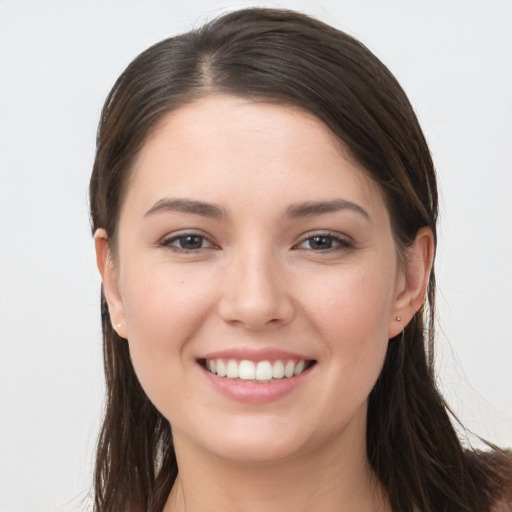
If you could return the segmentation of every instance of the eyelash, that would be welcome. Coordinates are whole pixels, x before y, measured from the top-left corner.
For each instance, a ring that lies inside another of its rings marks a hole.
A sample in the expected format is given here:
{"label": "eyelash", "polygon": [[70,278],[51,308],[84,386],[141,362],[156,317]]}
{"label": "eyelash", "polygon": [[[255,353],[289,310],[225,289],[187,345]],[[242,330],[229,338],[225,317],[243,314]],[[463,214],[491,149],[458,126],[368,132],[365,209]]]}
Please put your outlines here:
{"label": "eyelash", "polygon": [[[207,249],[217,248],[206,236],[199,233],[191,232],[186,232],[171,237],[163,240],[160,244],[162,246],[170,249],[176,252],[186,254],[193,253],[191,254],[197,253],[202,250]],[[178,246],[172,244],[182,242],[189,238],[194,238],[199,239],[201,243],[201,247],[192,249]],[[204,242],[208,242],[208,246],[202,247]]]}
{"label": "eyelash", "polygon": [[[348,250],[353,247],[353,243],[346,238],[334,233],[328,232],[317,232],[315,233],[308,233],[304,239],[300,242],[294,246],[300,250],[306,250],[311,251],[315,253],[324,253],[331,252]],[[323,239],[328,241],[331,245],[331,247],[320,249],[315,250],[311,248],[306,248],[300,247],[307,242],[311,243],[314,239]]]}
{"label": "eyelash", "polygon": [[[340,251],[345,251],[353,248],[353,243],[349,240],[336,234],[329,232],[318,232],[316,233],[308,233],[299,243],[294,245],[291,249],[310,251],[314,253],[324,253]],[[162,241],[160,245],[182,254],[194,254],[206,249],[218,249],[219,247],[209,240],[206,236],[199,233],[191,232],[186,232],[171,237]],[[183,244],[187,238],[191,239],[195,238],[200,243],[200,247],[191,249],[173,244]],[[312,241],[317,239],[314,243],[328,243],[331,247],[313,249],[311,246]],[[302,247],[302,245],[309,242],[310,248]],[[208,246],[202,246],[206,242]]]}

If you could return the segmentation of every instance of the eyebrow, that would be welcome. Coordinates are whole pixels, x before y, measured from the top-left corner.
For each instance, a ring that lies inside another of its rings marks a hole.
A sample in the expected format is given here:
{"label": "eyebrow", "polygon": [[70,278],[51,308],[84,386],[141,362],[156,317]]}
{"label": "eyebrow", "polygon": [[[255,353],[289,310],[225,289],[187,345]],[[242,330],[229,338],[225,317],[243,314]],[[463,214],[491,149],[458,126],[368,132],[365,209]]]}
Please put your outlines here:
{"label": "eyebrow", "polygon": [[[146,212],[145,217],[149,216],[162,211],[188,213],[218,219],[223,219],[228,217],[226,210],[219,206],[210,203],[187,199],[165,198],[160,200]],[[310,217],[345,210],[353,211],[361,215],[366,219],[371,221],[370,215],[360,206],[350,201],[342,199],[336,199],[327,201],[307,202],[293,204],[286,209],[286,216],[290,218],[297,218]]]}
{"label": "eyebrow", "polygon": [[334,199],[334,200],[314,202],[307,202],[291,205],[287,210],[286,214],[288,217],[295,218],[315,216],[344,210],[349,210],[357,213],[361,215],[367,220],[372,221],[367,211],[357,204],[347,200],[341,199]]}
{"label": "eyebrow", "polygon": [[145,217],[149,216],[161,211],[178,212],[188,213],[208,217],[219,219],[227,217],[226,211],[220,207],[209,203],[185,199],[166,198],[160,200],[151,208],[146,212]]}

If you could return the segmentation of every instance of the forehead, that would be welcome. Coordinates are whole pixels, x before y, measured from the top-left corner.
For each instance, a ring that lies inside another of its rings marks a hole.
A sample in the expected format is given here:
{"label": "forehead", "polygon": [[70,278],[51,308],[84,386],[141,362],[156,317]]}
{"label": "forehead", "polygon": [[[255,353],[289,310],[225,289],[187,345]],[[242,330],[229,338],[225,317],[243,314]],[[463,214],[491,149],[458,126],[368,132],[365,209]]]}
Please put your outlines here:
{"label": "forehead", "polygon": [[125,203],[130,204],[143,202],[148,204],[166,196],[189,196],[206,201],[251,204],[256,208],[275,208],[288,202],[311,200],[328,200],[341,195],[345,198],[379,207],[383,206],[380,189],[346,147],[325,124],[313,115],[298,108],[221,95],[211,95],[185,105],[165,115],[158,125],[151,133],[136,159]]}

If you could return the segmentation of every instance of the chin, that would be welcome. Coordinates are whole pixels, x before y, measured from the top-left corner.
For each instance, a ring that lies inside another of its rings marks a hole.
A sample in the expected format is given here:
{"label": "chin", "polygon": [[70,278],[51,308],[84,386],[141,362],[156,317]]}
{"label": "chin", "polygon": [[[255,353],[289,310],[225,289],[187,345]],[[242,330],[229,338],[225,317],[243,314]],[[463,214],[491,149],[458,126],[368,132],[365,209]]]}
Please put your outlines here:
{"label": "chin", "polygon": [[278,464],[296,458],[304,451],[304,447],[299,443],[294,443],[288,440],[284,443],[266,438],[268,439],[231,439],[223,449],[219,449],[219,443],[215,447],[216,455],[221,458],[231,463],[243,466],[254,465],[267,465]]}
{"label": "chin", "polygon": [[224,421],[217,421],[215,428],[211,425],[214,423],[213,417],[207,429],[193,433],[186,431],[186,440],[179,435],[180,439],[175,439],[176,448],[181,440],[194,445],[199,449],[232,464],[247,465],[274,464],[292,459],[305,452],[309,437],[306,432],[296,428],[291,428],[292,423],[285,422],[282,418],[264,418],[254,416],[250,417],[238,417],[228,422]]}

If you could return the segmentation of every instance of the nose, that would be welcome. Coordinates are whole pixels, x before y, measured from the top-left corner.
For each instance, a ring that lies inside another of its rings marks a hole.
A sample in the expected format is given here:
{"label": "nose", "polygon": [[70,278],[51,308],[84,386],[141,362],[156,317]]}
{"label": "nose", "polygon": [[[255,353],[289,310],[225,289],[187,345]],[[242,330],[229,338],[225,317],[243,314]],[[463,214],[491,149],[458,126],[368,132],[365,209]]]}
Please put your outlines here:
{"label": "nose", "polygon": [[219,314],[225,322],[254,330],[263,330],[287,324],[292,320],[295,314],[295,308],[283,270],[277,258],[253,252],[249,255],[241,253],[232,258],[228,267],[223,284],[223,292],[219,307]]}

